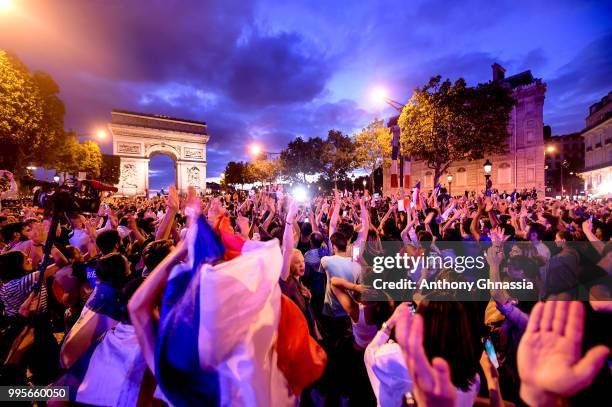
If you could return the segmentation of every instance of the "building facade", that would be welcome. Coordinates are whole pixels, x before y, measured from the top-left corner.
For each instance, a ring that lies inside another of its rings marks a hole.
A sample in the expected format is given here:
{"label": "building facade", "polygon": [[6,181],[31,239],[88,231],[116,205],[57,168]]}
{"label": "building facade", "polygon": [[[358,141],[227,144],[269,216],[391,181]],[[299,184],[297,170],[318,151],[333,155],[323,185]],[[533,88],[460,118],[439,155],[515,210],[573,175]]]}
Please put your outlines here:
{"label": "building facade", "polygon": [[608,197],[612,196],[612,93],[611,91],[599,101],[590,106],[585,128],[582,133],[585,147],[585,166],[584,171],[580,174],[584,181],[585,185],[585,192],[590,195],[604,197]]}
{"label": "building facade", "polygon": [[[535,188],[542,195],[545,188],[544,165],[543,109],[546,87],[542,80],[534,77],[530,70],[505,78],[505,69],[496,63],[492,65],[493,79],[512,89],[516,103],[511,112],[508,127],[507,153],[500,155],[491,155],[482,160],[454,162],[448,171],[453,177],[451,191],[453,195],[460,195],[469,192],[485,190],[484,162],[488,159],[493,165],[491,176],[492,187],[500,192]],[[434,190],[434,171],[428,168],[426,162],[419,160],[412,160],[410,174],[411,183],[410,188],[420,181],[423,190]],[[391,188],[390,169],[386,167],[384,174],[383,193],[388,194],[396,193],[397,189]],[[441,185],[447,186],[447,178],[445,173],[439,180]]]}
{"label": "building facade", "polygon": [[584,170],[585,160],[585,151],[584,140],[581,133],[579,132],[564,135],[552,136],[545,134],[545,154],[546,196],[554,197],[564,195],[577,196],[584,192],[584,184],[582,179],[578,175]]}

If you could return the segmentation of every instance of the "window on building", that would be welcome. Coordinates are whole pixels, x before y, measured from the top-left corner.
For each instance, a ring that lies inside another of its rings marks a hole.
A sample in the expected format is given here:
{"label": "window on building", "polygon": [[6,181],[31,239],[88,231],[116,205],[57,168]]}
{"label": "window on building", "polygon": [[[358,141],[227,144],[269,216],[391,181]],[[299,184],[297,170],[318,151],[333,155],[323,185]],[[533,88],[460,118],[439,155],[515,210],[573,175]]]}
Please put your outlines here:
{"label": "window on building", "polygon": [[433,174],[431,171],[427,171],[425,174],[424,183],[424,188],[431,189],[429,188],[433,188]]}
{"label": "window on building", "polygon": [[454,185],[461,186],[466,186],[467,184],[467,172],[465,168],[460,168],[457,170],[456,177],[456,184]]}
{"label": "window on building", "polygon": [[512,182],[511,165],[507,163],[501,163],[498,169],[498,183],[503,184],[509,184]]}
{"label": "window on building", "polygon": [[526,140],[529,141],[533,141],[535,138],[534,131],[532,130],[527,130],[526,133]]}
{"label": "window on building", "polygon": [[526,180],[529,181],[535,181],[535,168],[533,167],[528,167],[526,173]]}

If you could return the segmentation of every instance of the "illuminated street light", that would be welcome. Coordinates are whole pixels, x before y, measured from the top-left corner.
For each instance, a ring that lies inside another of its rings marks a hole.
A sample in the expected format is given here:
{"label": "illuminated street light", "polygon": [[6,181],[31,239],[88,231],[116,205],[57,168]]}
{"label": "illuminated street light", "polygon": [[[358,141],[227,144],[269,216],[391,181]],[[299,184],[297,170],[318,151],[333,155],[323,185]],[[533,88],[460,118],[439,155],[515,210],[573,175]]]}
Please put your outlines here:
{"label": "illuminated street light", "polygon": [[53,178],[54,182],[59,183],[60,179],[60,176],[59,175],[55,175]]}
{"label": "illuminated street light", "polygon": [[548,153],[552,153],[556,151],[556,149],[554,145],[551,145],[547,146],[546,150]]}
{"label": "illuminated street light", "polygon": [[378,86],[373,88],[370,95],[373,102],[380,106],[385,103],[389,105],[399,112],[401,113],[404,107],[404,104],[389,98],[387,90],[384,87]]}
{"label": "illuminated street light", "polygon": [[490,192],[492,184],[491,180],[490,179],[492,170],[492,166],[491,162],[487,159],[484,164],[483,167],[485,174],[485,180],[486,178],[485,187],[486,195],[490,197]]}
{"label": "illuminated street light", "polygon": [[0,0],[0,12],[5,12],[11,10],[14,6],[13,0]]}
{"label": "illuminated street light", "polygon": [[257,144],[252,144],[250,147],[250,151],[253,156],[258,156],[260,155],[262,151],[261,147]]}
{"label": "illuminated street light", "polygon": [[449,173],[447,176],[448,186],[448,193],[450,196],[451,192],[451,186],[453,178],[453,175]]}
{"label": "illuminated street light", "polygon": [[98,129],[96,133],[96,137],[100,140],[105,140],[107,137],[107,132],[105,130],[101,129]]}

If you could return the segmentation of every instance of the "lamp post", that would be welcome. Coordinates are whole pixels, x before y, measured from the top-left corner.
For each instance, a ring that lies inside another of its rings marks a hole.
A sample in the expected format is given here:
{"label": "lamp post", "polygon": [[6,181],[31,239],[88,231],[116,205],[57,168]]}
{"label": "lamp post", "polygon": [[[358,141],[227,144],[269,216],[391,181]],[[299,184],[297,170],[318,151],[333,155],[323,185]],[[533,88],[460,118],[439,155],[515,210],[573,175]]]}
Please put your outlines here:
{"label": "lamp post", "polygon": [[367,183],[367,179],[365,179],[363,180],[364,194],[365,192],[365,191]]}
{"label": "lamp post", "polygon": [[485,180],[486,178],[485,187],[486,195],[488,196],[490,195],[490,191],[492,184],[490,180],[492,168],[492,165],[488,159],[484,163],[483,167],[485,174]]}
{"label": "lamp post", "polygon": [[563,170],[564,168],[568,168],[569,166],[569,164],[567,160],[563,160],[560,166],[560,177],[561,193],[561,197],[563,200],[565,190],[564,189]]}
{"label": "lamp post", "polygon": [[447,176],[448,186],[448,193],[451,197],[452,196],[451,191],[451,186],[453,178],[453,175],[449,173]]}
{"label": "lamp post", "polygon": [[268,159],[268,157],[271,157],[275,155],[279,155],[282,153],[278,152],[274,152],[264,151],[259,144],[252,144],[249,148],[249,150],[254,159],[258,159],[262,155],[264,159]]}
{"label": "lamp post", "polygon": [[56,174],[56,175],[53,176],[53,179],[55,183],[59,183],[60,179],[60,176]]}

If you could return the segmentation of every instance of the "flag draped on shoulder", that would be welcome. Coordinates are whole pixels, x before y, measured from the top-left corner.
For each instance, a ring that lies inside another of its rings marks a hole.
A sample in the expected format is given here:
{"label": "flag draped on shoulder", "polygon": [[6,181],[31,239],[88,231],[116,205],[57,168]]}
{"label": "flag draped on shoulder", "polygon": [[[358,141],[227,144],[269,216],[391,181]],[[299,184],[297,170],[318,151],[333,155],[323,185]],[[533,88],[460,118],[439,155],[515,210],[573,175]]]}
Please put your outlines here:
{"label": "flag draped on shoulder", "polygon": [[204,218],[200,217],[195,225],[189,229],[187,236],[189,247],[189,260],[187,264],[179,265],[172,269],[162,301],[158,334],[155,352],[155,375],[159,386],[166,400],[174,406],[207,405],[219,405],[219,381],[217,372],[213,369],[202,369],[198,362],[198,328],[200,320],[200,297],[198,293],[200,289],[199,266],[204,262],[212,263],[223,258],[225,250],[220,238],[212,229]]}

